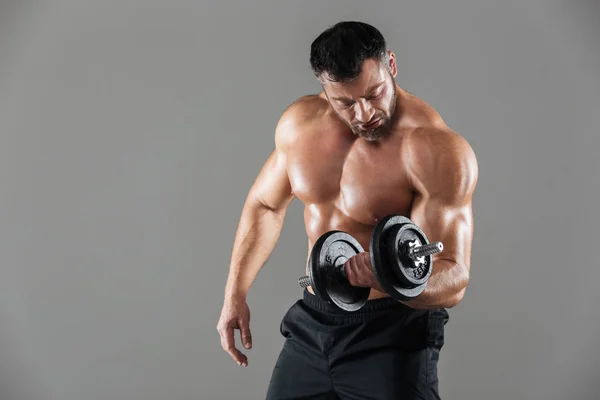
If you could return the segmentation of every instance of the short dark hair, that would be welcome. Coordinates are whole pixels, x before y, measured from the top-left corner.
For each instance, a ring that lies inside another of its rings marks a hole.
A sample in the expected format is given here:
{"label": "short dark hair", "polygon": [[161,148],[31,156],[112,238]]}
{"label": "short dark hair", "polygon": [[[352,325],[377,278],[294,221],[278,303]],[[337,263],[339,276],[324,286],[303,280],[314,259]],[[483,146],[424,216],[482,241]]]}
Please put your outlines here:
{"label": "short dark hair", "polygon": [[387,48],[386,41],[380,31],[367,23],[355,21],[341,21],[322,32],[311,44],[310,59],[311,68],[317,77],[326,74],[328,80],[340,82],[353,80],[360,74],[364,60],[373,59],[384,60]]}

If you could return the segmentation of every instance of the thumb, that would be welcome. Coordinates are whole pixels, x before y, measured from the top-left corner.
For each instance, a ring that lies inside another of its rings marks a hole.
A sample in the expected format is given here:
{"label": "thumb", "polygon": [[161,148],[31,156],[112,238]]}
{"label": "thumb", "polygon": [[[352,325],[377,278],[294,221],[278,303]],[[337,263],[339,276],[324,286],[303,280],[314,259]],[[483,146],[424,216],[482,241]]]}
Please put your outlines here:
{"label": "thumb", "polygon": [[241,338],[243,346],[247,349],[250,349],[252,346],[252,337],[251,332],[249,327],[249,323],[246,319],[241,319],[239,322]]}

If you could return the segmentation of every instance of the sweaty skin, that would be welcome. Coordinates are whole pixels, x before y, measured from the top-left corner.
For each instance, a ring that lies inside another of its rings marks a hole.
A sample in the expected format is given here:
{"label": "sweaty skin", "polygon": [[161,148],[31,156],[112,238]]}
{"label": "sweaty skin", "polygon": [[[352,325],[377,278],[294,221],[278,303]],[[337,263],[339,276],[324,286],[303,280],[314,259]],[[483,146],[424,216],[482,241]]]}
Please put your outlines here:
{"label": "sweaty skin", "polygon": [[[396,85],[391,79],[396,73],[392,52],[392,73],[390,77],[374,62],[367,62],[358,80],[350,84],[327,83],[322,93],[302,97],[285,110],[276,127],[275,147],[251,188],[244,206],[234,244],[230,270],[225,290],[225,301],[218,325],[222,346],[241,365],[247,365],[247,357],[234,347],[233,329],[240,329],[243,345],[250,349],[249,311],[245,300],[248,290],[272,252],[279,237],[288,206],[295,198],[303,203],[307,239],[307,259],[314,242],[328,230],[342,230],[354,236],[367,252],[350,260],[346,266],[349,281],[353,285],[371,287],[370,299],[386,297],[375,281],[368,256],[370,236],[376,223],[388,214],[400,214],[408,217],[422,229],[431,241],[441,241],[444,245],[444,251],[433,256],[433,271],[425,291],[415,299],[404,304],[415,309],[454,307],[462,300],[469,280],[471,248],[473,233],[472,197],[476,185],[478,172],[475,155],[467,141],[448,127],[437,112],[423,101]],[[389,128],[381,137],[373,138],[359,127],[382,118],[392,108],[396,111],[388,119]],[[384,82],[371,98],[364,90]],[[395,97],[395,107],[377,106]],[[347,110],[350,103],[352,114]]]}

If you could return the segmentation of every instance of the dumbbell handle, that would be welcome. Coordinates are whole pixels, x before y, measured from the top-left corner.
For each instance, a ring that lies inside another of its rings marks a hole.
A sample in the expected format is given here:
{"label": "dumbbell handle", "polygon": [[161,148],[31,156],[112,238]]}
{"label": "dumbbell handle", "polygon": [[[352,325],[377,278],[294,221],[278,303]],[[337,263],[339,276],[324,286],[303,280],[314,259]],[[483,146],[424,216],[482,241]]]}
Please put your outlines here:
{"label": "dumbbell handle", "polygon": [[408,255],[411,259],[416,260],[421,257],[430,255],[441,252],[443,250],[443,246],[442,242],[433,242],[428,244],[412,248],[408,251]]}
{"label": "dumbbell handle", "polygon": [[310,280],[309,276],[303,276],[298,279],[298,281],[299,285],[303,288],[308,288],[306,287],[310,286]]}

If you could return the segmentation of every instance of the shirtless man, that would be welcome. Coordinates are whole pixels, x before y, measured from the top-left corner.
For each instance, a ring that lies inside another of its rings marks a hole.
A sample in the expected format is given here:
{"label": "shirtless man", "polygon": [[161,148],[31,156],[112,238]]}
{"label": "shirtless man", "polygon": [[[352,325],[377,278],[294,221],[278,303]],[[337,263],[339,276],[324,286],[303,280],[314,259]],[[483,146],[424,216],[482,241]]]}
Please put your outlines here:
{"label": "shirtless man", "polygon": [[[250,190],[242,212],[235,240],[222,311],[217,327],[223,347],[239,365],[248,366],[248,359],[235,345],[234,330],[239,329],[243,346],[251,349],[250,314],[246,299],[250,287],[278,241],[288,206],[295,197],[303,203],[309,253],[316,240],[328,230],[342,230],[356,238],[366,251],[347,261],[346,270],[350,284],[371,288],[369,302],[357,312],[344,311],[320,301],[309,286],[282,318],[280,330],[286,341],[272,373],[267,399],[368,399],[439,399],[437,363],[444,340],[444,327],[448,320],[447,308],[455,307],[463,298],[469,279],[473,229],[472,198],[478,177],[477,159],[467,141],[448,127],[437,112],[423,101],[396,85],[396,55],[387,49],[386,42],[377,28],[361,22],[340,22],[321,33],[311,45],[311,65],[322,86],[322,93],[302,97],[285,110],[276,128],[274,149]],[[407,216],[433,241],[442,241],[444,251],[433,256],[433,269],[426,290],[412,301],[400,302],[392,299],[377,285],[369,260],[369,241],[374,225],[382,218],[392,213]]]}

